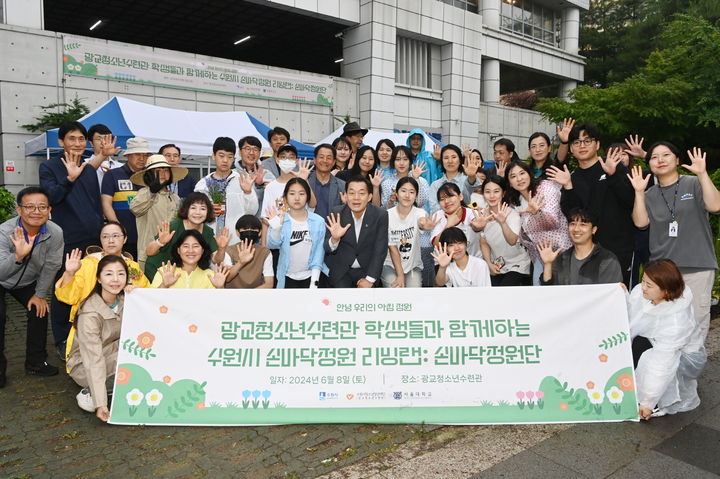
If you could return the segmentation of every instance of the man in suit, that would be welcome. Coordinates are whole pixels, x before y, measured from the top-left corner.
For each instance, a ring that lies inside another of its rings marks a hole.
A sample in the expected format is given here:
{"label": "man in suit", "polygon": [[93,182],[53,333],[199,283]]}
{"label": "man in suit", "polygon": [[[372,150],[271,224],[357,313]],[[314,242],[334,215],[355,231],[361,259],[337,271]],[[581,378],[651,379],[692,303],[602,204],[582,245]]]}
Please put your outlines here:
{"label": "man in suit", "polygon": [[372,194],[372,185],[368,179],[360,176],[354,176],[345,184],[346,205],[336,207],[328,218],[325,242],[326,263],[329,268],[329,283],[332,288],[372,288],[381,275],[382,267],[388,251],[388,218],[387,211],[371,204]]}
{"label": "man in suit", "polygon": [[345,182],[335,176],[331,173],[335,165],[336,159],[336,150],[331,144],[320,144],[315,148],[314,157],[314,163],[315,167],[308,177],[308,182],[313,192],[317,202],[315,209],[315,213],[324,218],[328,216],[335,208],[342,205],[341,194],[345,189]]}

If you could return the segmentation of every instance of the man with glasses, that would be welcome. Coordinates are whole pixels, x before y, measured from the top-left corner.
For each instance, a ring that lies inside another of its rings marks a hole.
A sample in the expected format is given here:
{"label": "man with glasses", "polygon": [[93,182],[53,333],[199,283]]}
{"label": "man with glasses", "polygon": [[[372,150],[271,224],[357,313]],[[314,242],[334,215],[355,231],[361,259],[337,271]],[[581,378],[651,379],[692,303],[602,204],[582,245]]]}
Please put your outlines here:
{"label": "man with glasses", "polygon": [[[259,139],[254,136],[247,136],[240,139],[238,142],[240,157],[236,162],[236,170],[239,172],[245,172],[249,174],[256,173],[253,187],[257,195],[259,205],[262,205],[265,187],[276,178],[273,173],[266,169],[259,161],[262,145]],[[260,218],[260,207],[254,214]]]}
{"label": "man with glasses", "polygon": [[595,237],[598,243],[615,254],[621,266],[624,283],[629,286],[635,231],[631,216],[634,202],[634,190],[627,177],[628,169],[622,164],[620,155],[610,155],[604,160],[598,156],[600,145],[600,132],[593,123],[583,123],[573,127],[569,135],[570,150],[578,162],[579,168],[570,173],[566,165],[562,169],[555,167],[548,168],[548,177],[562,185],[561,206],[563,213],[567,215],[575,208],[586,208],[598,218]]}
{"label": "man with glasses", "polygon": [[[198,179],[191,177],[189,173],[188,175],[178,181],[171,183],[168,187],[169,191],[179,196],[182,201],[188,194],[194,191],[194,187]],[[159,150],[159,154],[164,156],[168,164],[172,167],[180,167],[181,157],[181,150],[179,146],[172,144],[165,144]]]}
{"label": "man with glasses", "polygon": [[60,227],[49,220],[51,209],[48,195],[41,187],[28,187],[18,192],[16,212],[18,216],[0,224],[0,389],[6,385],[7,360],[4,354],[4,336],[6,317],[6,293],[10,293],[27,311],[27,332],[25,370],[28,375],[51,376],[58,374],[58,368],[47,363],[47,332],[49,307],[46,299],[52,290],[55,275],[62,263],[63,241],[63,233]]}
{"label": "man with glasses", "polygon": [[106,172],[112,169],[122,166],[122,163],[112,157],[119,152],[121,148],[115,146],[117,137],[113,137],[111,130],[105,124],[95,124],[88,129],[88,139],[93,150],[93,156],[84,160],[88,162],[99,156],[103,158],[102,162],[96,172],[97,174],[99,185],[102,186],[102,180]]}

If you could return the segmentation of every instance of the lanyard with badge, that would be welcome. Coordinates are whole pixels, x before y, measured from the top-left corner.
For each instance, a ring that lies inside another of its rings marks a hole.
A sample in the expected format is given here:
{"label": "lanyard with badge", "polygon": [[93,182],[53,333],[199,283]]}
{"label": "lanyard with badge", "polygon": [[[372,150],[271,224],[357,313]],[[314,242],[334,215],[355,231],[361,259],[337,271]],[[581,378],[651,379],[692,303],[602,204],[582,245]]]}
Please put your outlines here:
{"label": "lanyard with badge", "polygon": [[678,237],[678,223],[675,216],[676,208],[676,203],[677,195],[679,187],[680,178],[679,178],[675,185],[675,188],[672,209],[670,206],[663,193],[662,188],[660,188],[660,193],[670,213],[671,217],[671,221],[669,224],[669,228],[668,233],[669,237]]}

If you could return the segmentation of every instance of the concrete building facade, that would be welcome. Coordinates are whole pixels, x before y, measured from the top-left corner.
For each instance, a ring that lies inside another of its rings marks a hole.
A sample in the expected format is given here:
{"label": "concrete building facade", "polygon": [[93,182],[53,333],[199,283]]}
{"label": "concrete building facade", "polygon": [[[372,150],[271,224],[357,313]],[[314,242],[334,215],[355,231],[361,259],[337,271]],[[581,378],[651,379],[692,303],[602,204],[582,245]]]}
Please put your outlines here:
{"label": "concrete building facade", "polygon": [[[587,0],[251,0],[256,7],[333,21],[342,27],[336,36],[342,38],[341,74],[333,77],[334,105],[312,105],[68,75],[62,70],[62,32],[45,30],[42,0],[2,0],[2,23],[0,29],[0,154],[3,163],[2,182],[12,188],[37,182],[37,166],[44,158],[24,157],[23,143],[34,135],[21,127],[39,115],[39,106],[79,98],[92,109],[116,95],[173,108],[203,111],[245,110],[271,126],[280,125],[291,131],[295,139],[312,144],[342,124],[338,119],[347,116],[368,128],[390,131],[406,131],[417,126],[440,137],[444,143],[476,145],[489,160],[494,139],[506,136],[515,142],[522,157],[527,153],[526,139],[534,130],[554,134],[554,128],[536,112],[500,105],[500,94],[529,88],[550,87],[562,96],[583,80],[583,58],[577,55],[580,10],[589,8]],[[129,46],[140,51],[153,51],[177,57],[249,65],[245,62],[106,40],[109,44]],[[252,63],[252,67],[315,76],[320,74]]]}

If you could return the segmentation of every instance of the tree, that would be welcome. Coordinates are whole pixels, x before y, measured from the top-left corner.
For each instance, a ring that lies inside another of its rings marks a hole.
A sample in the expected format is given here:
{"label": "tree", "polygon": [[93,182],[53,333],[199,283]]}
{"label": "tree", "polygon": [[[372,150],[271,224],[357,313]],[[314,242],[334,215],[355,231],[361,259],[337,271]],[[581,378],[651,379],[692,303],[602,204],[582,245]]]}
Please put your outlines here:
{"label": "tree", "polygon": [[45,112],[40,116],[36,118],[36,123],[20,125],[31,132],[44,131],[59,127],[64,122],[77,120],[90,112],[89,108],[82,103],[76,96],[70,103],[57,103],[39,107]]}
{"label": "tree", "polygon": [[699,145],[712,150],[720,147],[717,129],[720,125],[720,62],[720,27],[713,25],[705,19],[687,14],[677,14],[670,23],[664,25],[657,39],[658,49],[650,54],[646,63],[637,73],[604,89],[599,89],[584,85],[570,92],[571,103],[557,98],[543,98],[536,108],[552,121],[558,121],[566,117],[572,117],[579,121],[592,121],[598,124],[608,136],[607,140],[617,141],[631,134],[639,134],[651,140],[667,139],[681,146]]}

